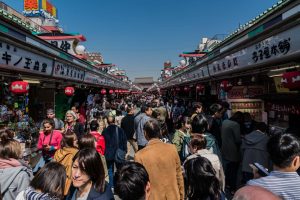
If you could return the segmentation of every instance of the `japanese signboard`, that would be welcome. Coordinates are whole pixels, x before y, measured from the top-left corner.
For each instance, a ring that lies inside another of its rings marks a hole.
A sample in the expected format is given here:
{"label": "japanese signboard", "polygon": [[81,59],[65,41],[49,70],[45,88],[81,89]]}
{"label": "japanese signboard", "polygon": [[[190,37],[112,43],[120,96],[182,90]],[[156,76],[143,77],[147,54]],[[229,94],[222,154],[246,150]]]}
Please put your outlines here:
{"label": "japanese signboard", "polygon": [[243,49],[237,52],[227,56],[210,64],[209,65],[209,70],[211,75],[221,74],[221,73],[234,70],[241,68],[251,67],[257,64],[265,63],[271,60],[278,59],[291,54],[297,53],[300,48],[300,39],[298,36],[300,33],[300,26],[298,26],[293,28],[279,34],[272,36],[253,45]]}
{"label": "japanese signboard", "polygon": [[59,62],[56,61],[54,66],[54,70],[53,75],[54,77],[68,79],[79,81],[84,81],[85,73],[85,71],[77,67],[67,64]]}
{"label": "japanese signboard", "polygon": [[11,70],[22,71],[24,72],[44,75],[51,75],[53,62],[51,59],[47,58],[20,48],[7,43],[1,42],[0,40],[0,67],[3,68],[7,68]]}
{"label": "japanese signboard", "polygon": [[100,78],[99,76],[89,72],[86,72],[85,75],[84,82],[87,83],[96,84],[100,84]]}
{"label": "japanese signboard", "polygon": [[75,55],[76,55],[76,54],[73,49],[75,49],[76,46],[74,41],[76,40],[73,39],[71,40],[49,40],[48,42],[57,47],[70,54]]}
{"label": "japanese signboard", "polygon": [[39,3],[38,1],[40,0],[24,0],[24,10],[27,11],[38,10],[39,8]]}
{"label": "japanese signboard", "polygon": [[57,18],[57,11],[56,7],[51,4],[48,0],[24,0],[24,15],[33,17],[36,16],[43,16],[49,18]]}

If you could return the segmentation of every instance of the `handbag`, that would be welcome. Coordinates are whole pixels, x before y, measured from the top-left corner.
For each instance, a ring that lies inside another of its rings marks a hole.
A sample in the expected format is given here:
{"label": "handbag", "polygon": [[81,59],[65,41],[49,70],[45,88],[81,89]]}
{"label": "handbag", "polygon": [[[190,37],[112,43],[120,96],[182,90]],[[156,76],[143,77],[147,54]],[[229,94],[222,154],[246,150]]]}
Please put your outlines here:
{"label": "handbag", "polygon": [[126,157],[126,152],[120,148],[119,147],[119,134],[118,127],[116,127],[117,144],[117,149],[115,155],[114,160],[117,164],[121,164],[126,162],[125,155]]}

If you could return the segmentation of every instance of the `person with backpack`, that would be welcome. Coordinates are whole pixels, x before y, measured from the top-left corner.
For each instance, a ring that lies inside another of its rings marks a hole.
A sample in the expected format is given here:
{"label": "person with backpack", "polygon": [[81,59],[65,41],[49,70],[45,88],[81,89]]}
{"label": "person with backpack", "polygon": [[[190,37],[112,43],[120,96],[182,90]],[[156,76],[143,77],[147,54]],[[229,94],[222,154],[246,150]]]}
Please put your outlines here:
{"label": "person with backpack", "polygon": [[173,144],[175,145],[179,155],[182,162],[186,159],[189,154],[188,147],[190,140],[190,134],[191,122],[189,117],[182,117],[177,123],[177,125],[173,140],[172,141]]}

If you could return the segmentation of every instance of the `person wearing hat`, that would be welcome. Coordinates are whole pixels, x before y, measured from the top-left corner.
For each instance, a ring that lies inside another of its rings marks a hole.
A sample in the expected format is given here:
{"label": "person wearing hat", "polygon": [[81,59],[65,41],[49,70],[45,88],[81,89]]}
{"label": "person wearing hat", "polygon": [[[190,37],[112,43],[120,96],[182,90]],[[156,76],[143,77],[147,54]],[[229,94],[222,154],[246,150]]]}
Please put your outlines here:
{"label": "person wearing hat", "polygon": [[[53,120],[55,125],[54,130],[64,131],[64,124],[62,120],[55,117],[55,113],[53,109],[49,108],[51,109],[47,109],[47,119],[51,119]],[[42,121],[40,129],[43,130],[43,123]]]}

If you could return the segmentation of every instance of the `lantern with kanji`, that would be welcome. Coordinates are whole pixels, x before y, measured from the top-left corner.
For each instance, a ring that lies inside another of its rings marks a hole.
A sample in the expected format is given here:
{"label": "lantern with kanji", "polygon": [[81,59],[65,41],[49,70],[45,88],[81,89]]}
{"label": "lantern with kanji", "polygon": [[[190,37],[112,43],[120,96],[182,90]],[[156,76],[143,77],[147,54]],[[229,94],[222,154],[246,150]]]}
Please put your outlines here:
{"label": "lantern with kanji", "polygon": [[107,94],[106,93],[106,89],[101,89],[100,93],[103,95]]}
{"label": "lantern with kanji", "polygon": [[196,91],[203,93],[205,89],[205,86],[201,84],[198,84],[196,87]]}
{"label": "lantern with kanji", "polygon": [[283,86],[283,87],[287,88],[291,90],[295,90],[300,89],[300,71],[291,71],[293,72],[288,72],[283,74],[282,77],[281,82]]}
{"label": "lantern with kanji", "polygon": [[189,92],[190,91],[190,87],[186,86],[185,85],[184,90],[185,92]]}
{"label": "lantern with kanji", "polygon": [[111,88],[109,91],[109,94],[113,94],[114,92]]}
{"label": "lantern with kanji", "polygon": [[15,94],[19,95],[28,93],[29,89],[29,84],[28,82],[20,81],[15,81],[11,83],[10,87],[10,91],[14,94]]}
{"label": "lantern with kanji", "polygon": [[233,86],[232,85],[229,81],[225,80],[223,80],[220,85],[220,88],[226,92],[227,92],[231,90]]}
{"label": "lantern with kanji", "polygon": [[69,97],[74,95],[75,90],[74,87],[66,87],[64,91],[66,96],[70,96]]}

